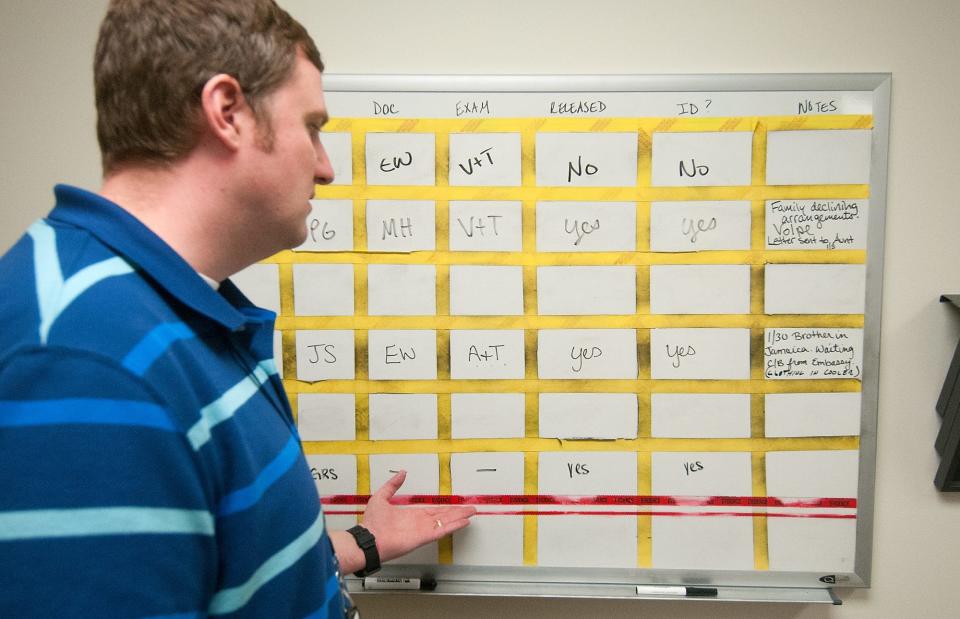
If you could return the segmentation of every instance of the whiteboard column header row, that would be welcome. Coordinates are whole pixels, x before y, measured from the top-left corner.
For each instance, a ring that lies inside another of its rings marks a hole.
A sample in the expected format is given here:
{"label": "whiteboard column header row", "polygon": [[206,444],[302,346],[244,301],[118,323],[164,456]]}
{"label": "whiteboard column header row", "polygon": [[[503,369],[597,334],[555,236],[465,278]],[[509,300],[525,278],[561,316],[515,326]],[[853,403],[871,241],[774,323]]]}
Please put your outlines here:
{"label": "whiteboard column header row", "polygon": [[448,119],[550,117],[588,118],[643,117],[704,117],[851,114],[872,114],[872,92],[843,91],[737,92],[436,92],[359,91],[338,90],[335,75],[325,83],[327,107],[332,117],[379,118],[429,118]]}

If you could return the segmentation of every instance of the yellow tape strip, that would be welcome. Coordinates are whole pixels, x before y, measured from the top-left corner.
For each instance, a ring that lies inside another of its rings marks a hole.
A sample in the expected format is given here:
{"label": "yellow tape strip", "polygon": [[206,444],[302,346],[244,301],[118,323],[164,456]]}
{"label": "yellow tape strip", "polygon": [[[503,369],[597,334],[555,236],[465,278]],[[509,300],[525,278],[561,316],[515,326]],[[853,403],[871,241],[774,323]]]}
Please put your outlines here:
{"label": "yellow tape strip", "polygon": [[[354,245],[355,252],[364,252],[367,250],[366,215],[366,200],[358,198],[354,199],[354,219],[353,223]],[[299,262],[307,262],[306,258],[311,257],[319,258],[323,256],[336,254],[301,252],[294,252],[291,251],[278,253],[278,258],[286,254],[290,254],[290,259]],[[317,260],[317,262],[326,262],[321,260]]]}
{"label": "yellow tape strip", "polygon": [[435,206],[435,236],[436,250],[439,252],[449,252],[449,239],[450,223],[449,216],[450,212],[449,207],[449,201],[439,200]]}
{"label": "yellow tape strip", "polygon": [[647,266],[638,266],[636,270],[636,316],[650,316],[650,268]]}
{"label": "yellow tape strip", "polygon": [[456,392],[477,393],[532,393],[545,392],[570,393],[630,393],[649,392],[672,393],[815,393],[855,392],[862,390],[859,381],[848,379],[826,380],[745,380],[739,381],[717,380],[704,381],[692,380],[588,380],[584,381],[535,379],[501,380],[450,380],[369,381],[366,377],[366,353],[367,331],[357,331],[357,377],[356,381],[342,380],[321,381],[314,383],[292,380],[283,380],[288,393],[452,393]]}
{"label": "yellow tape strip", "polygon": [[750,416],[751,438],[765,438],[765,403],[763,394],[751,394],[750,403]]}
{"label": "yellow tape strip", "polygon": [[[536,566],[538,562],[538,515],[523,515],[523,566]],[[530,495],[539,495],[538,480],[538,468],[539,454],[535,452],[527,452],[524,456],[524,493]]]}
{"label": "yellow tape strip", "polygon": [[[280,311],[275,328],[281,332],[282,356],[281,362],[284,377],[293,378],[297,376],[296,357],[296,334],[294,330],[284,329],[282,325],[285,317],[292,317],[294,313],[293,285],[292,264],[280,264],[279,269],[280,301]],[[299,419],[296,398],[290,398],[292,407],[294,411],[295,419]]]}
{"label": "yellow tape strip", "polygon": [[[369,381],[368,374],[368,353],[369,349],[368,342],[368,330],[354,330],[355,346],[355,381],[348,381],[352,384],[377,384]],[[298,384],[307,384],[317,388],[311,389],[312,392],[325,391],[347,393],[353,392],[360,393],[389,393],[390,391],[355,390],[339,391],[335,389],[324,389],[323,386],[334,386],[338,381],[321,381],[316,383],[306,383],[298,382]]]}
{"label": "yellow tape strip", "polygon": [[[637,568],[648,568],[653,566],[652,551],[653,553],[652,516],[648,515],[637,516]],[[637,453],[638,470],[637,479],[637,494],[642,496],[647,495],[652,495],[652,454],[648,452]]]}
{"label": "yellow tape strip", "polygon": [[535,252],[453,252],[421,251],[405,253],[344,252],[317,253],[311,252],[283,252],[268,259],[263,263],[285,264],[296,263],[449,265],[453,264],[543,266],[560,266],[574,264],[584,266],[641,266],[659,264],[745,264],[763,265],[769,263],[859,264],[866,263],[866,252],[862,250],[754,250],[675,253],[612,252],[578,253],[572,252],[536,253]]}
{"label": "yellow tape strip", "polygon": [[[767,518],[763,516],[753,516],[754,545],[754,569],[759,570],[769,570]],[[754,496],[762,497],[767,495],[766,484],[765,453],[758,453],[754,452],[751,459],[752,467],[752,489]]]}
{"label": "yellow tape strip", "polygon": [[431,440],[331,441],[309,441],[304,443],[306,452],[313,454],[446,453],[477,452],[513,452],[574,451],[607,452],[619,451],[636,453],[700,451],[739,452],[844,450],[857,450],[859,445],[859,436],[839,437],[763,438],[686,438],[682,439],[666,438],[655,438],[608,440],[566,440],[543,438]]}
{"label": "yellow tape strip", "polygon": [[282,329],[278,323],[277,328],[281,330],[283,357],[282,362],[283,366],[284,386],[291,401],[297,399],[292,396],[295,392],[291,386],[297,381],[294,380],[297,375],[296,340],[296,334],[295,330],[290,330]]}
{"label": "yellow tape strip", "polygon": [[[450,290],[449,279],[450,265],[436,265],[435,270],[436,282],[435,286],[436,302],[436,316],[449,316],[450,312]],[[430,324],[421,317],[418,317],[426,329],[435,329],[436,327]],[[393,327],[381,327],[384,328],[395,328]],[[382,328],[380,327],[370,327],[373,328]]]}
{"label": "yellow tape strip", "polygon": [[539,437],[539,394],[529,392],[524,394],[525,402],[525,429],[524,434],[525,438],[532,439]]}
{"label": "yellow tape strip", "polygon": [[356,441],[369,441],[369,394],[365,393],[355,393],[356,403]]}
{"label": "yellow tape strip", "polygon": [[864,199],[869,197],[868,185],[743,186],[679,187],[661,187],[639,186],[602,188],[588,187],[504,187],[479,190],[473,187],[401,186],[365,186],[327,185],[316,191],[316,199],[358,199],[433,200],[509,200],[532,201],[554,200],[601,201],[672,201],[695,200],[761,200],[784,199]]}
{"label": "yellow tape strip", "polygon": [[450,381],[450,331],[438,331],[436,336],[437,354],[437,376],[439,381]]}
{"label": "yellow tape strip", "polygon": [[760,328],[751,328],[750,345],[751,379],[755,381],[760,381],[764,379],[764,349],[763,345],[764,339],[764,329]]}
{"label": "yellow tape strip", "polygon": [[[367,495],[371,494],[370,478],[369,473],[369,454],[356,454],[357,466],[357,495]],[[309,454],[318,452],[311,452],[305,449],[305,452]]]}
{"label": "yellow tape strip", "polygon": [[[364,317],[368,315],[368,293],[369,289],[368,278],[368,264],[354,264],[354,317]],[[319,328],[329,328],[324,321],[324,326]]]}
{"label": "yellow tape strip", "polygon": [[[366,132],[435,133],[439,134],[466,133],[530,132],[534,137],[537,132],[636,132],[650,135],[655,132],[735,131],[751,131],[762,117],[666,118],[635,117],[605,118],[549,118],[519,118],[473,119],[346,118],[340,118],[331,122],[329,131],[351,131],[354,135],[354,157],[364,149],[355,147]],[[762,116],[769,131],[827,129],[871,129],[874,121],[870,115],[837,115],[808,116]],[[648,141],[641,139],[641,149],[649,153]],[[359,182],[356,165],[354,175],[355,183]],[[359,169],[363,169],[364,161],[361,157]]]}
{"label": "yellow tape strip", "polygon": [[710,327],[725,328],[765,328],[830,327],[861,328],[865,325],[863,315],[779,315],[775,316],[753,315],[648,315],[608,316],[525,316],[469,317],[434,316],[428,317],[374,317],[358,316],[336,317],[295,317],[278,319],[277,327],[282,330],[318,329],[322,330],[425,329],[435,330],[482,329],[524,329],[534,331],[541,329],[598,328],[622,328],[639,329],[638,338],[648,337],[642,332],[654,328]]}
{"label": "yellow tape strip", "polygon": [[[442,495],[448,495],[452,494],[452,483],[450,467],[450,453],[438,453],[440,471],[439,472],[439,493]],[[453,551],[453,540],[451,534],[438,540],[438,547],[439,563],[442,565],[448,565],[453,563],[454,556]]]}

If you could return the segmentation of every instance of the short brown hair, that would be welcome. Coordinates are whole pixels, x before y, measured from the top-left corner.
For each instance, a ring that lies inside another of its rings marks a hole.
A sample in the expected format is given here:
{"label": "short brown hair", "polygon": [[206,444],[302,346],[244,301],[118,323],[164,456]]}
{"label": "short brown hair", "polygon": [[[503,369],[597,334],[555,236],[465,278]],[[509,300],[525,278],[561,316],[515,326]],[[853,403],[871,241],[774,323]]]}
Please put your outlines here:
{"label": "short brown hair", "polygon": [[263,118],[258,104],[292,74],[298,48],[322,73],[323,65],[318,50],[305,28],[272,0],[112,0],[100,29],[95,55],[94,72],[98,140],[105,175],[125,162],[169,163],[187,154],[196,144],[200,119],[200,97],[204,84],[216,74],[229,74],[239,81],[246,100],[259,118]]}

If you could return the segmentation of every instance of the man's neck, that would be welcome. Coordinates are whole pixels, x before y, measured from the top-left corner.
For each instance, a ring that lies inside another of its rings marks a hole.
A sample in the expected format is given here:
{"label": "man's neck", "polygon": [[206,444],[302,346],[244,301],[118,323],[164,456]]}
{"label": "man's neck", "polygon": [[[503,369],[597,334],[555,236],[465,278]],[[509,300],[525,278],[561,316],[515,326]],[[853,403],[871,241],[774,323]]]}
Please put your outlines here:
{"label": "man's neck", "polygon": [[99,193],[130,213],[167,243],[197,271],[217,281],[223,280],[260,258],[245,256],[243,249],[230,240],[238,238],[236,230],[232,230],[229,214],[231,198],[229,187],[221,186],[208,174],[198,174],[196,162],[182,162],[164,166],[154,165],[133,165],[125,166],[105,177]]}

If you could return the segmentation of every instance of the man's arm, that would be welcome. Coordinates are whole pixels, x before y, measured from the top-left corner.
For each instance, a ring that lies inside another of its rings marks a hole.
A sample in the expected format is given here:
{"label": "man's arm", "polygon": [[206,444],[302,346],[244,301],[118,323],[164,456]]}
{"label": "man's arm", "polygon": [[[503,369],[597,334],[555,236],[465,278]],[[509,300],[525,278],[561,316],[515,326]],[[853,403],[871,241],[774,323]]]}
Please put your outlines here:
{"label": "man's arm", "polygon": [[[375,536],[377,548],[382,562],[386,562],[468,526],[470,517],[477,513],[473,506],[456,506],[432,508],[404,508],[393,505],[389,502],[404,482],[407,473],[401,471],[389,480],[371,496],[364,513],[361,524]],[[366,567],[366,560],[352,535],[345,531],[331,531],[329,535],[343,573],[353,573]]]}

